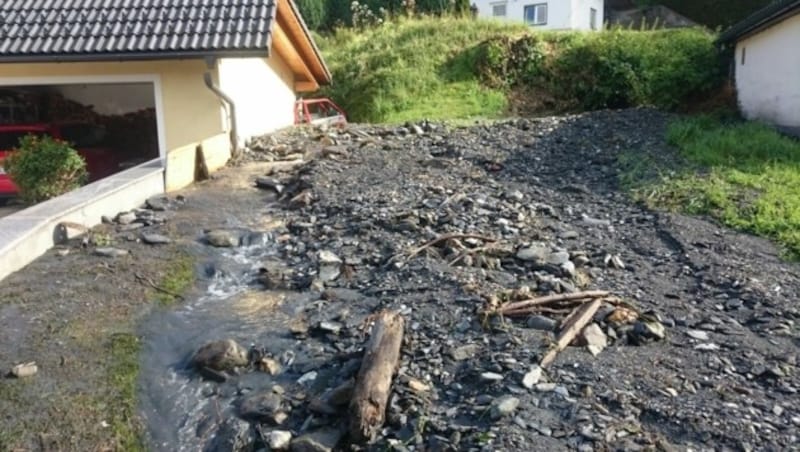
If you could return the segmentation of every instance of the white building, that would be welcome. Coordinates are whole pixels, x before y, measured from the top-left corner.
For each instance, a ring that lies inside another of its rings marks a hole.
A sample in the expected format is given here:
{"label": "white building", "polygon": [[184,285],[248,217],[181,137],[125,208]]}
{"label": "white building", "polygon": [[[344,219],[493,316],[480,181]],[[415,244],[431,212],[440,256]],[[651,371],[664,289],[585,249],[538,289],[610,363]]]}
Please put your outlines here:
{"label": "white building", "polygon": [[766,121],[788,130],[800,133],[800,34],[800,0],[779,0],[752,15],[740,23],[735,25],[720,37],[721,42],[735,45],[735,57],[733,63],[738,101],[742,113],[746,118]]}
{"label": "white building", "polygon": [[532,27],[549,30],[599,30],[603,28],[604,12],[604,0],[473,0],[472,4],[478,8],[478,17],[488,19],[495,19],[526,23]]}

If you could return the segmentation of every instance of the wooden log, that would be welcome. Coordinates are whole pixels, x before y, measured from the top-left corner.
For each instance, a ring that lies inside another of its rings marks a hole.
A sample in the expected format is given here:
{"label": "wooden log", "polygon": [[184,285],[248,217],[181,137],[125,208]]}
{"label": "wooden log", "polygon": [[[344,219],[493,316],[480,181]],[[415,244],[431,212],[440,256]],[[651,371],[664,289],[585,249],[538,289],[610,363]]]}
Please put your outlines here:
{"label": "wooden log", "polygon": [[568,318],[562,328],[561,332],[558,337],[555,347],[548,352],[541,361],[540,367],[545,368],[549,366],[555,359],[558,353],[566,348],[592,319],[595,314],[603,303],[603,299],[599,298],[590,303],[579,306],[575,310]]}
{"label": "wooden log", "polygon": [[390,393],[393,376],[398,367],[401,345],[404,332],[404,319],[399,313],[388,311],[383,311],[376,316],[370,339],[366,345],[361,367],[358,375],[350,404],[350,411],[351,415],[349,428],[351,441],[355,443],[364,443],[372,440],[384,424],[386,407]]}
{"label": "wooden log", "polygon": [[540,297],[507,304],[500,306],[497,310],[497,312],[504,315],[509,312],[519,311],[526,308],[558,302],[569,301],[578,301],[606,297],[609,295],[609,291],[595,290],[593,291],[587,291],[570,293],[558,294]]}

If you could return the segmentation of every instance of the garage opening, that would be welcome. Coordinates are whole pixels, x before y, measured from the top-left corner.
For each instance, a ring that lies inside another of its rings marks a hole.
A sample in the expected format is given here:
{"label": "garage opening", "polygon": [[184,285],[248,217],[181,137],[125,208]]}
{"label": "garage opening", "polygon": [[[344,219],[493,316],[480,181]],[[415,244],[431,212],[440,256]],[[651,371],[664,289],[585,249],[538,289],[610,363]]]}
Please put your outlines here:
{"label": "garage opening", "polygon": [[[0,158],[17,146],[20,138],[28,134],[47,135],[69,142],[85,160],[89,177],[88,182],[93,182],[161,157],[159,125],[154,82],[138,82],[134,83],[78,83],[0,86]],[[13,183],[9,193],[5,193],[5,198],[13,198]]]}

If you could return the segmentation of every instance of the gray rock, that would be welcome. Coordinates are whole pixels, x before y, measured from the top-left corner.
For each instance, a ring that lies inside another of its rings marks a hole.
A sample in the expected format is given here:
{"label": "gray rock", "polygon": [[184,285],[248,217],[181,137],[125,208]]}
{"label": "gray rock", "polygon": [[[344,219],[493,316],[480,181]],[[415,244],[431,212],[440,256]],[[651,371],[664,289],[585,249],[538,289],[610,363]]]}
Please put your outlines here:
{"label": "gray rock", "polygon": [[140,222],[136,222],[128,224],[117,227],[120,232],[127,232],[136,230],[141,229],[145,227],[145,224]]}
{"label": "gray rock", "polygon": [[653,319],[651,320],[640,320],[634,324],[633,332],[642,339],[649,340],[661,340],[665,338],[666,334],[666,328],[658,321]]}
{"label": "gray rock", "polygon": [[461,361],[466,360],[473,357],[477,354],[479,350],[479,346],[475,344],[471,344],[458,347],[450,350],[450,355],[453,359],[457,361]]}
{"label": "gray rock", "polygon": [[521,248],[517,251],[516,256],[520,260],[532,262],[545,262],[551,253],[550,251],[550,247],[542,243],[537,243],[526,247]]}
{"label": "gray rock", "polygon": [[253,451],[255,443],[255,434],[254,430],[249,423],[236,418],[229,418],[224,420],[218,429],[215,435],[203,450],[211,452],[249,452]]}
{"label": "gray rock", "polygon": [[502,381],[504,377],[500,374],[493,372],[484,372],[480,374],[480,376],[481,380],[485,381],[492,382]]}
{"label": "gray rock", "polygon": [[741,299],[735,298],[728,300],[725,304],[726,309],[729,310],[734,310],[738,309],[742,307],[744,303]]}
{"label": "gray rock", "polygon": [[129,254],[129,251],[122,249],[111,247],[101,247],[95,249],[94,252],[95,255],[103,257],[108,257],[113,258],[125,256]]}
{"label": "gray rock", "polygon": [[580,236],[578,232],[569,230],[571,231],[564,231],[559,234],[559,238],[566,240],[576,239]]}
{"label": "gray rock", "polygon": [[229,230],[213,230],[206,233],[205,240],[211,245],[215,247],[237,247],[240,243],[240,235],[238,232]]}
{"label": "gray rock", "polygon": [[319,329],[323,331],[328,332],[335,334],[339,334],[343,327],[342,323],[330,321],[320,321]]}
{"label": "gray rock", "polygon": [[607,345],[607,338],[601,327],[594,322],[583,329],[581,335],[587,346],[587,348],[593,356],[597,356]]}
{"label": "gray rock", "polygon": [[319,272],[319,277],[320,281],[324,282],[328,282],[336,280],[340,276],[341,272],[341,264],[324,264],[320,265]]}
{"label": "gray rock", "polygon": [[117,215],[116,220],[116,222],[122,225],[127,225],[134,222],[137,218],[136,214],[133,212],[125,212]]}
{"label": "gray rock", "polygon": [[569,261],[567,261],[560,265],[560,267],[564,275],[568,277],[572,278],[576,276],[576,267],[574,263],[568,260]]}
{"label": "gray rock", "polygon": [[700,330],[689,330],[686,332],[687,336],[700,341],[706,341],[710,338],[708,332]]}
{"label": "gray rock", "polygon": [[266,176],[260,176],[256,178],[255,184],[257,188],[273,190],[278,194],[280,194],[283,192],[284,188],[283,184],[278,180],[274,178]]}
{"label": "gray rock", "polygon": [[491,417],[496,420],[507,416],[513,414],[520,404],[520,400],[518,398],[511,396],[503,396],[494,400],[491,407]]}
{"label": "gray rock", "polygon": [[169,205],[169,200],[165,197],[154,197],[146,200],[146,207],[154,211],[166,211]]}
{"label": "gray rock", "polygon": [[624,263],[619,255],[606,255],[604,259],[604,264],[608,267],[618,269],[625,269]]}
{"label": "gray rock", "polygon": [[330,427],[324,427],[320,429],[301,436],[295,439],[291,443],[291,452],[332,452],[344,434],[340,430]]}
{"label": "gray rock", "polygon": [[539,382],[542,376],[543,371],[540,366],[536,365],[531,368],[524,376],[522,382],[523,386],[528,389],[533,389]]}
{"label": "gray rock", "polygon": [[16,378],[25,378],[35,376],[38,372],[38,367],[35,362],[25,363],[16,365],[11,368],[10,375]]}
{"label": "gray rock", "polygon": [[330,251],[324,250],[319,252],[319,256],[318,256],[320,264],[341,264],[342,260],[336,255]]}
{"label": "gray rock", "polygon": [[168,237],[160,234],[150,233],[145,233],[141,235],[142,241],[148,244],[155,245],[164,244],[168,244],[173,241]]}
{"label": "gray rock", "polygon": [[548,317],[541,315],[533,315],[528,318],[526,323],[528,327],[536,330],[547,331],[554,331],[558,322]]}
{"label": "gray rock", "polygon": [[274,430],[266,434],[266,441],[271,450],[288,450],[292,437],[292,433],[288,431]]}
{"label": "gray rock", "polygon": [[286,416],[281,410],[281,396],[271,391],[269,391],[248,396],[241,403],[239,407],[239,414],[242,418],[256,420],[274,425],[279,425],[285,420]]}
{"label": "gray rock", "polygon": [[341,268],[342,260],[332,252],[324,250],[319,252],[319,256],[318,256],[320,265],[319,270],[319,279],[323,282],[328,282],[337,279],[341,273]]}
{"label": "gray rock", "polygon": [[248,364],[247,351],[232,339],[211,342],[201,347],[192,357],[192,362],[196,367],[203,368],[203,367],[219,371],[230,370],[236,367],[244,366]]}
{"label": "gray rock", "polygon": [[591,226],[600,227],[608,227],[612,224],[610,220],[599,219],[591,217],[585,214],[582,214],[582,222],[587,225]]}
{"label": "gray rock", "polygon": [[570,256],[568,252],[564,251],[554,252],[549,254],[547,258],[546,262],[552,265],[561,266],[570,261]]}

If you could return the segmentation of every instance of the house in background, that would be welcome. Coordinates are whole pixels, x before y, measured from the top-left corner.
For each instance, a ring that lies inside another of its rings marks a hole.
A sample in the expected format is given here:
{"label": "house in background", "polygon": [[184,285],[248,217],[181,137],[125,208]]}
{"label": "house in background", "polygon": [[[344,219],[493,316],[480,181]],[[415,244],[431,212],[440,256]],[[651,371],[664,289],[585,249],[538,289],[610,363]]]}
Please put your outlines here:
{"label": "house in background", "polygon": [[672,28],[691,27],[699,25],[692,20],[665,6],[657,3],[642,5],[634,0],[606,0],[606,23],[610,26],[619,26],[623,28],[637,29]]}
{"label": "house in background", "polygon": [[800,42],[800,0],[778,0],[735,25],[721,35],[718,41],[735,49],[734,58],[732,63],[739,106],[742,113],[746,118],[769,122],[794,134],[800,135]]}
{"label": "house in background", "polygon": [[57,1],[18,0],[0,2],[0,89],[27,95],[57,93],[68,102],[93,106],[95,110],[126,113],[143,109],[152,110],[158,138],[158,150],[149,158],[164,171],[164,187],[171,191],[193,183],[199,151],[209,171],[221,167],[247,138],[293,124],[296,93],[315,91],[322,85],[330,82],[331,76],[293,0],[160,0],[156,2],[145,0],[116,1],[82,0]]}
{"label": "house in background", "polygon": [[473,4],[477,9],[477,14],[479,18],[520,22],[536,28],[547,30],[599,30],[603,28],[604,16],[604,0],[474,0]]}

